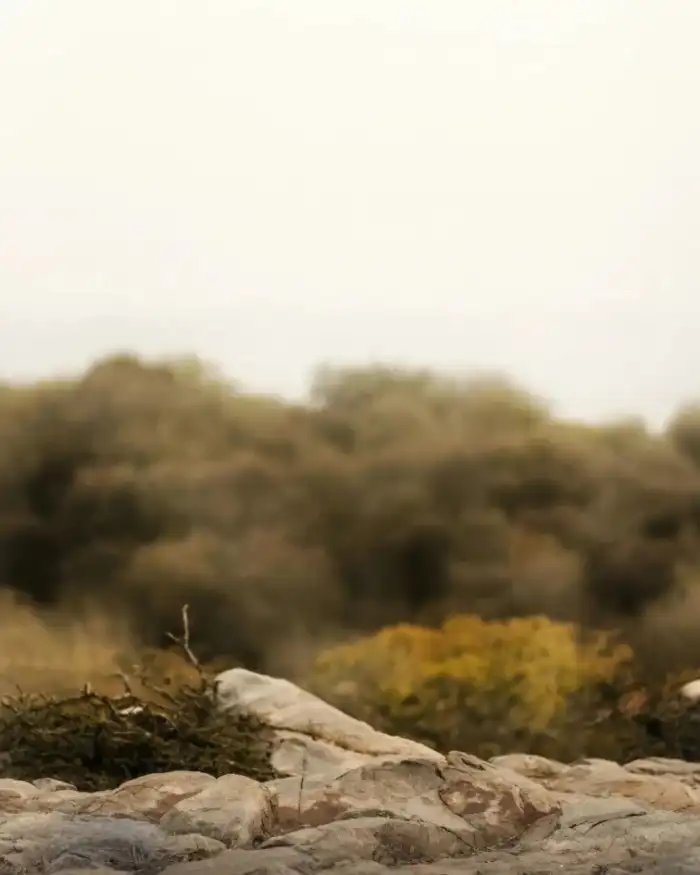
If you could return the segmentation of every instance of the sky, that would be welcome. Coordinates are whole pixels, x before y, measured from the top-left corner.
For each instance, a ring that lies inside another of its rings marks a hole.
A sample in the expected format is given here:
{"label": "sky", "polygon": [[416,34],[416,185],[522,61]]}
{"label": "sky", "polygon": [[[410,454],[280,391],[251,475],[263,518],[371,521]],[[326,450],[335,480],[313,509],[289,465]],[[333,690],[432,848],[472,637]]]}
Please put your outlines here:
{"label": "sky", "polygon": [[4,0],[0,4],[0,380],[24,380],[72,373],[111,353],[130,350],[148,357],[199,354],[251,389],[299,397],[317,365],[393,364],[454,372],[501,371],[550,401],[561,416],[594,419],[640,414],[659,425],[680,403],[700,397],[700,52],[700,3],[693,0],[222,0]]}

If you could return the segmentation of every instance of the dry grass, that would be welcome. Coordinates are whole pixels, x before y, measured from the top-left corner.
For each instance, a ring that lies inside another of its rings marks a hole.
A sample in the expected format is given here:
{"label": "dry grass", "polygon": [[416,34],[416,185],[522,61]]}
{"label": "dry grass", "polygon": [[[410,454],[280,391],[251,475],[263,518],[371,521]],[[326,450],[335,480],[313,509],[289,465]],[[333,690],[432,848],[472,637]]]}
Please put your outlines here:
{"label": "dry grass", "polygon": [[78,691],[87,683],[107,694],[123,688],[118,674],[136,659],[136,652],[133,641],[125,624],[97,613],[76,617],[60,613],[43,615],[6,592],[0,594],[0,695],[14,695],[19,687],[25,692],[58,693]]}

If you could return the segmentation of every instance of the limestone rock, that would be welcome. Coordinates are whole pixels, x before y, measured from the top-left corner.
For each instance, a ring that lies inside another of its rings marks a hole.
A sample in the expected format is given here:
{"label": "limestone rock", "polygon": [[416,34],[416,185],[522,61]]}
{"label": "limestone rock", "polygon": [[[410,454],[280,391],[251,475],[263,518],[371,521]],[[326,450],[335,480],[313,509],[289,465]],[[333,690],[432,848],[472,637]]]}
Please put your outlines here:
{"label": "limestone rock", "polygon": [[547,786],[552,790],[575,792],[597,797],[614,796],[632,799],[654,808],[677,812],[695,808],[700,811],[700,792],[674,776],[646,774],[632,772],[615,763],[589,763],[574,767],[547,782]]}
{"label": "limestone rock", "polygon": [[160,826],[171,833],[197,833],[222,842],[228,847],[249,847],[266,837],[271,832],[275,819],[276,800],[267,788],[246,777],[232,774],[223,776],[204,789],[175,803],[161,819]]}
{"label": "limestone rock", "polygon": [[588,758],[569,765],[517,752],[485,761],[462,751],[441,755],[421,745],[375,731],[286,682],[235,669],[221,707],[247,707],[277,732],[275,757],[281,776],[264,784],[233,774],[218,778],[198,772],[179,771],[141,776],[109,791],[88,793],[45,775],[23,782],[0,777],[0,875],[127,875],[402,875],[562,875],[589,875],[600,871],[612,875],[694,875],[700,868],[700,765],[655,757],[624,764]]}
{"label": "limestone rock", "polygon": [[473,849],[466,837],[443,827],[428,822],[384,815],[360,817],[335,820],[317,827],[302,829],[267,842],[262,849],[282,847],[292,847],[322,869],[330,869],[340,863],[350,860],[358,861],[369,860],[393,866],[401,863],[434,862],[442,858],[468,855]]}
{"label": "limestone rock", "polygon": [[281,774],[301,776],[311,774],[317,775],[322,774],[336,776],[347,770],[373,761],[376,755],[346,750],[332,743],[316,738],[312,738],[302,733],[277,730],[275,734],[275,747],[271,760],[273,768]]}
{"label": "limestone rock", "polygon": [[625,765],[626,770],[635,774],[655,775],[660,777],[671,776],[692,786],[700,786],[700,763],[688,762],[660,757],[650,757],[633,761]]}
{"label": "limestone rock", "polygon": [[535,780],[540,780],[558,776],[569,768],[564,764],[538,755],[514,753],[492,757],[489,762],[501,768],[506,768]]}
{"label": "limestone rock", "polygon": [[[242,668],[234,668],[216,676],[219,706],[223,710],[240,708],[254,715],[267,725],[283,732],[277,737],[282,741],[287,740],[289,732],[296,733],[298,742],[305,737],[323,743],[324,757],[341,759],[344,752],[373,756],[389,755],[412,756],[441,760],[441,756],[430,748],[416,742],[379,732],[365,723],[347,715],[317,697],[286,680],[256,673]],[[313,759],[319,747],[310,746],[308,759]]]}
{"label": "limestone rock", "polygon": [[480,848],[501,844],[518,838],[527,830],[532,829],[541,818],[555,819],[561,810],[556,798],[539,784],[515,772],[497,767],[474,756],[453,751],[448,757],[447,764],[441,771],[445,782],[439,793],[440,799],[451,812],[461,817],[473,832],[475,847]]}
{"label": "limestone rock", "polygon": [[107,867],[118,870],[133,871],[156,864],[186,860],[203,853],[211,855],[224,849],[223,845],[208,842],[200,836],[179,837],[177,841],[158,826],[129,818],[105,816],[72,816],[56,812],[16,814],[3,817],[0,821],[0,859],[8,872],[30,872],[34,870],[50,875],[63,869]]}
{"label": "limestone rock", "polygon": [[461,835],[464,841],[469,841],[471,831],[463,819],[451,812],[438,796],[445,780],[434,763],[425,760],[381,761],[352,770],[329,782],[319,781],[310,789],[302,788],[297,778],[294,785],[278,787],[278,814],[280,830],[286,831],[309,826],[320,826],[348,816],[382,816],[410,818],[449,829]]}

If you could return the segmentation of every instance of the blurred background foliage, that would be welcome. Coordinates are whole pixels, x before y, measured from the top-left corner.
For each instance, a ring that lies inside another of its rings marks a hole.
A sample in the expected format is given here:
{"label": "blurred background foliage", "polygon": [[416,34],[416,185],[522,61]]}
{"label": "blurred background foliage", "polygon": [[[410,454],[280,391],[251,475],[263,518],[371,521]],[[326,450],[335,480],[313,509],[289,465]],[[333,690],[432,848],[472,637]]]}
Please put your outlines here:
{"label": "blurred background foliage", "polygon": [[450,618],[437,628],[400,625],[320,652],[306,681],[306,686],[343,710],[387,732],[405,735],[442,750],[466,750],[486,758],[517,750],[569,761],[587,755],[625,761],[645,754],[695,758],[700,754],[695,709],[680,699],[678,687],[693,674],[668,675],[663,683],[641,683],[632,649],[609,632],[595,632],[540,616],[489,622],[470,614]]}
{"label": "blurred background foliage", "polygon": [[[186,601],[191,607],[193,648],[203,660],[310,680],[330,698],[440,745],[551,749],[567,719],[607,704],[609,727],[620,701],[660,702],[670,679],[700,674],[700,405],[681,408],[660,433],[633,419],[596,425],[559,420],[543,400],[498,375],[463,377],[385,367],[319,369],[304,403],[251,394],[197,359],[152,363],[125,354],[99,361],[78,378],[0,387],[0,663],[0,684],[68,684],[106,678],[137,653],[162,651]],[[634,719],[643,739],[655,739],[653,725]]]}
{"label": "blurred background foliage", "polygon": [[615,680],[631,659],[631,651],[626,645],[613,645],[608,634],[582,635],[576,627],[538,617],[489,622],[468,614],[452,617],[437,629],[406,626],[390,627],[368,638],[324,651],[316,660],[311,682],[321,695],[343,702],[344,710],[363,711],[369,722],[376,723],[375,713],[391,722],[405,718],[405,732],[414,724],[436,734],[434,742],[454,735],[448,746],[457,749],[462,745],[459,739],[463,722],[467,731],[486,722],[500,722],[499,735],[525,726],[533,735],[557,726],[566,716],[568,702],[577,694]]}

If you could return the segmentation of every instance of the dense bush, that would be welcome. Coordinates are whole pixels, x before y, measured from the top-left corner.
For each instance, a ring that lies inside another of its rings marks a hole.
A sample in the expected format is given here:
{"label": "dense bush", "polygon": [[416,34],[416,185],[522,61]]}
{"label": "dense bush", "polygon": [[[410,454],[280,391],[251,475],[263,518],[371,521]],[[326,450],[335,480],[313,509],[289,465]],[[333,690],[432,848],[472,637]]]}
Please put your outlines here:
{"label": "dense bush", "polygon": [[309,679],[309,687],[339,708],[386,731],[414,738],[442,750],[468,750],[486,758],[516,750],[544,755],[567,761],[583,756],[603,756],[623,761],[649,755],[699,757],[700,745],[692,707],[681,703],[678,693],[682,677],[669,678],[662,686],[646,685],[635,675],[637,667],[631,649],[605,633],[584,633],[575,626],[538,617],[489,622],[473,615],[453,616],[438,629],[404,625],[387,628],[375,635],[326,650],[318,656]]}
{"label": "dense bush", "polygon": [[582,636],[574,626],[538,617],[489,622],[475,616],[459,615],[435,629],[404,625],[386,628],[375,635],[322,652],[316,660],[309,685],[322,696],[371,723],[400,734],[410,734],[443,749],[466,749],[487,755],[519,748],[523,739],[561,731],[566,724],[574,696],[588,693],[593,700],[602,684],[615,682],[632,659],[629,647],[613,644],[606,634]]}
{"label": "dense bush", "polygon": [[700,665],[700,639],[693,632],[700,613],[696,569],[700,558],[700,418],[695,407],[680,412],[662,435],[634,421],[591,426],[556,420],[542,401],[502,378],[453,378],[427,372],[381,368],[320,370],[304,404],[248,394],[199,362],[148,363],[122,355],[98,363],[79,378],[0,388],[0,583],[52,628],[83,616],[107,618],[135,646],[161,646],[184,601],[191,604],[193,642],[202,657],[293,675],[303,670],[318,647],[399,623],[434,625],[455,614],[472,613],[492,620],[540,614],[588,628],[620,628],[639,656],[653,654],[650,670]]}
{"label": "dense bush", "polygon": [[[218,707],[217,684],[214,670],[202,666],[191,649],[188,607],[182,607],[183,633],[179,638],[170,634],[171,649],[143,654],[143,660],[131,666],[129,673],[118,671],[112,677],[96,675],[97,687],[87,680],[80,691],[46,692],[16,690],[13,696],[0,696],[0,760],[3,776],[30,781],[46,776],[69,782],[82,790],[104,790],[146,774],[181,770],[200,771],[217,777],[234,772],[263,782],[279,776],[272,765],[272,731],[253,715],[229,707],[225,712]],[[68,677],[64,676],[61,683],[71,685]]]}
{"label": "dense bush", "polygon": [[78,789],[91,791],[113,788],[128,780],[150,773],[184,770],[200,771],[217,777],[235,772],[264,782],[278,776],[271,764],[272,739],[270,730],[252,716],[242,713],[222,713],[217,710],[214,697],[205,686],[178,683],[170,690],[162,689],[159,695],[142,698],[129,691],[117,696],[101,695],[87,688],[73,696],[25,694],[0,699],[0,759],[3,776],[30,781],[42,776],[48,776],[74,784]]}

